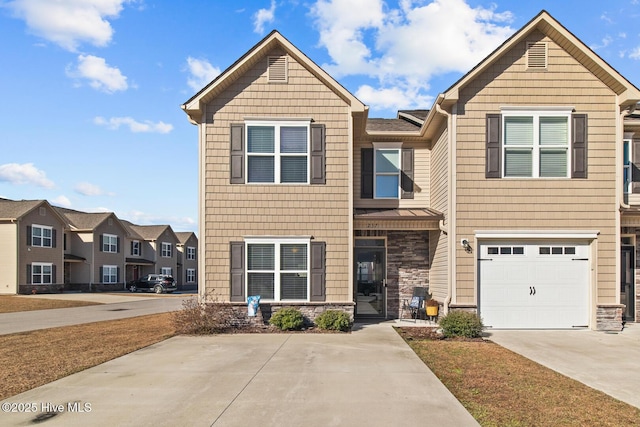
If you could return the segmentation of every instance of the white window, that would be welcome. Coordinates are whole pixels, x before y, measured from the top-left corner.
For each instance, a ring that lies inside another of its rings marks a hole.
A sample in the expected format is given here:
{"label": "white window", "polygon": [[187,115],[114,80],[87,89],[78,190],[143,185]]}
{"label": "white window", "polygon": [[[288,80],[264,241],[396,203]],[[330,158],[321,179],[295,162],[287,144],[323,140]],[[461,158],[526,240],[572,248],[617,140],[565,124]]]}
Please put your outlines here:
{"label": "white window", "polygon": [[172,257],[172,244],[163,242],[161,248],[161,256],[169,258]]}
{"label": "white window", "polygon": [[110,265],[106,265],[102,267],[102,283],[106,283],[110,284],[113,283],[117,283],[118,277],[118,267],[116,266]]}
{"label": "white window", "polygon": [[632,165],[631,158],[632,160],[632,155],[631,151],[632,143],[630,139],[624,139],[623,142],[623,188],[625,193],[632,193]]}
{"label": "white window", "polygon": [[504,164],[503,177],[563,178],[570,177],[570,125],[571,111],[563,109],[546,111],[523,111],[516,109],[503,110],[503,152]]}
{"label": "white window", "polygon": [[247,147],[246,166],[248,183],[300,183],[305,184],[309,183],[309,146],[310,122],[267,122],[254,121],[246,123]]}
{"label": "white window", "polygon": [[113,253],[117,253],[118,245],[118,236],[109,234],[104,234],[103,237],[103,246],[102,251],[104,252]]}
{"label": "white window", "polygon": [[165,275],[172,276],[172,268],[170,267],[162,267],[161,269],[161,273],[159,274]]}
{"label": "white window", "polygon": [[397,143],[374,143],[374,198],[379,199],[399,199],[401,192],[401,144]]}
{"label": "white window", "polygon": [[195,260],[196,258],[196,248],[194,247],[187,247],[186,259],[189,260]]}
{"label": "white window", "polygon": [[285,239],[281,240],[265,239],[247,239],[246,261],[247,269],[246,276],[247,292],[248,296],[258,295],[265,300],[284,301],[288,300],[297,301],[307,301],[309,297],[309,263],[308,259],[309,239]]}
{"label": "white window", "polygon": [[196,280],[196,270],[191,268],[186,270],[186,281],[189,283],[194,283]]}
{"label": "white window", "polygon": [[31,226],[32,234],[31,238],[32,240],[31,245],[41,247],[52,247],[53,243],[53,228],[48,226],[34,225]]}
{"label": "white window", "polygon": [[134,256],[140,256],[141,254],[141,245],[140,241],[135,240],[131,242],[131,255]]}
{"label": "white window", "polygon": [[50,263],[33,263],[31,266],[31,284],[53,284],[53,265]]}

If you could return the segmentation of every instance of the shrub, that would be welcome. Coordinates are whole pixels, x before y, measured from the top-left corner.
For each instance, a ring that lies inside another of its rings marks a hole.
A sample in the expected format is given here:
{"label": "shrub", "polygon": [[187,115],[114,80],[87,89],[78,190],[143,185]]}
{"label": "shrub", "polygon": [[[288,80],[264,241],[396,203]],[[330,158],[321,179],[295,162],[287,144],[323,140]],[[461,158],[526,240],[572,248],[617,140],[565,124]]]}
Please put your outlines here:
{"label": "shrub", "polygon": [[178,333],[185,334],[212,334],[224,332],[233,327],[235,318],[233,309],[230,305],[220,304],[199,304],[196,298],[191,298],[184,301],[181,309],[174,314],[174,323]]}
{"label": "shrub", "polygon": [[321,329],[328,330],[335,330],[344,332],[349,330],[351,326],[351,321],[350,317],[346,312],[338,310],[327,310],[316,317],[315,322],[317,326]]}
{"label": "shrub", "polygon": [[297,330],[301,329],[304,323],[304,319],[302,313],[297,309],[293,307],[287,307],[277,310],[271,317],[269,321],[270,324],[273,325],[282,330]]}
{"label": "shrub", "polygon": [[477,314],[461,311],[450,311],[447,315],[440,319],[439,324],[442,329],[445,338],[455,337],[474,338],[480,337],[484,327],[481,319]]}

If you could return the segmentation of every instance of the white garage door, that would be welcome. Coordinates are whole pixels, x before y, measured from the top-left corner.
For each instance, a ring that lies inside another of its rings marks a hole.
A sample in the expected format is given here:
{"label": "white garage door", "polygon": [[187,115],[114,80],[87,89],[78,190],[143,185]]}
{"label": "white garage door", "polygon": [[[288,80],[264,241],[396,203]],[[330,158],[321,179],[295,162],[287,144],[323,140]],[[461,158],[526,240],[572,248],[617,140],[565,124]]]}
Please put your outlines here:
{"label": "white garage door", "polygon": [[589,246],[584,243],[539,242],[535,243],[509,242],[487,243],[480,244],[479,264],[480,292],[480,305],[479,310],[485,326],[496,328],[536,329],[569,328],[588,325],[589,311]]}

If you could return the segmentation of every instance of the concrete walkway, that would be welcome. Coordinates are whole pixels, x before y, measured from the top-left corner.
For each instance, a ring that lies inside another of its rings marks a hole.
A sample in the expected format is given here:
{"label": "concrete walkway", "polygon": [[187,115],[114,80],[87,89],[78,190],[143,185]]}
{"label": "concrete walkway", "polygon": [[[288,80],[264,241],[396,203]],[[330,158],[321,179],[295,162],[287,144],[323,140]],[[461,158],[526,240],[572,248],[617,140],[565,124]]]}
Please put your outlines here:
{"label": "concrete walkway", "polygon": [[48,409],[55,409],[43,425],[52,426],[303,426],[383,426],[413,424],[436,426],[474,426],[479,425],[388,324],[357,324],[351,334],[248,334],[209,336],[178,336],[95,367],[10,398],[1,403],[34,403],[38,413],[5,413],[0,416],[3,426],[25,426]]}
{"label": "concrete walkway", "polygon": [[489,339],[503,347],[596,389],[624,402],[640,408],[640,394],[638,390],[640,383],[640,324],[627,324],[624,330],[618,333],[609,333],[586,330],[492,330],[487,333]]}

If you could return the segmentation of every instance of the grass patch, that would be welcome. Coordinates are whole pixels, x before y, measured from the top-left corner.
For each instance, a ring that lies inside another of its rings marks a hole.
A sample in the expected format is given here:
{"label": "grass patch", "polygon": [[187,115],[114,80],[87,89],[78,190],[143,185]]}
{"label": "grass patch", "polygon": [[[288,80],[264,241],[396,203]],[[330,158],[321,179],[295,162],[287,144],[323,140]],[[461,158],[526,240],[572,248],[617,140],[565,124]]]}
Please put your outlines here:
{"label": "grass patch", "polygon": [[0,313],[6,313],[26,311],[40,310],[62,308],[68,308],[94,305],[98,305],[99,303],[84,301],[79,301],[63,300],[40,298],[29,296],[0,296]]}
{"label": "grass patch", "polygon": [[450,340],[434,339],[432,333],[418,330],[423,328],[401,328],[397,330],[414,351],[482,426],[518,426],[627,426],[640,424],[640,410],[512,352],[490,341],[478,340]]}
{"label": "grass patch", "polygon": [[176,335],[172,312],[139,317],[54,328],[0,336],[0,400],[4,399],[113,359]]}

